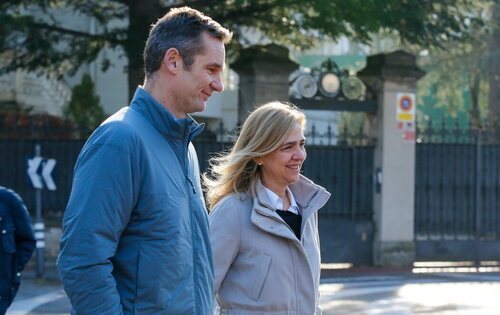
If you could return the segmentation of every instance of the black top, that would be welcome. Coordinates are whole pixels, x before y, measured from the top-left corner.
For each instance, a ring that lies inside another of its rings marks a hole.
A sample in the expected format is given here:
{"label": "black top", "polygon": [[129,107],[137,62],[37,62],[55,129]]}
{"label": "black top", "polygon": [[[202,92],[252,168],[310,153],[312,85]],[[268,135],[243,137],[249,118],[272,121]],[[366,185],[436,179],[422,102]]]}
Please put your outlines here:
{"label": "black top", "polygon": [[288,225],[293,231],[297,238],[300,240],[301,226],[301,224],[302,218],[300,214],[296,214],[290,211],[280,210],[276,210],[276,213],[280,215],[280,216]]}

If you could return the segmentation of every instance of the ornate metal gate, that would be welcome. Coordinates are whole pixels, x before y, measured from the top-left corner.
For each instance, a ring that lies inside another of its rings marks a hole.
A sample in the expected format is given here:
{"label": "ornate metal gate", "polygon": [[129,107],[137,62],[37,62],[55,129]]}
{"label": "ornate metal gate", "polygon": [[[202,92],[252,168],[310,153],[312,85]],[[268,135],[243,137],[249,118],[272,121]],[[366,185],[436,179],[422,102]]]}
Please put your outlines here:
{"label": "ornate metal gate", "polygon": [[374,146],[354,146],[340,145],[338,146],[311,146],[307,148],[308,156],[304,168],[304,175],[326,188],[332,195],[325,207],[319,211],[322,261],[328,263],[351,263],[355,265],[372,265],[373,231],[373,179],[372,181]]}
{"label": "ornate metal gate", "polygon": [[416,154],[415,228],[416,256],[417,261],[473,261],[477,263],[483,261],[500,260],[500,156],[499,132],[495,131],[462,130],[456,127],[451,129],[442,128],[437,131],[429,127],[419,131]]}

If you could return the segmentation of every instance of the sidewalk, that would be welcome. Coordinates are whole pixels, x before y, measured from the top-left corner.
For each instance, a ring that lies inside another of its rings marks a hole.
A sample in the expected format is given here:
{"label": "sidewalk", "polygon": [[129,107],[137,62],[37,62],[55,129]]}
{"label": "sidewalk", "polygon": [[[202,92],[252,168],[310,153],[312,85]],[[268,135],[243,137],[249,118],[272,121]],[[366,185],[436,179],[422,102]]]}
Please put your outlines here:
{"label": "sidewalk", "polygon": [[[13,304],[9,309],[6,315],[55,315],[70,314],[71,308],[70,303],[64,291],[55,271],[55,266],[51,267],[45,269],[45,279],[38,279],[34,270],[30,267],[22,276],[22,281],[20,290]],[[411,268],[403,268],[356,267],[348,269],[322,269],[321,279],[322,287],[336,283],[340,285],[349,286],[354,286],[361,285],[367,287],[381,285],[381,283],[406,282],[418,282],[424,279],[436,281],[445,280],[449,282],[455,278],[458,281],[465,277],[474,277],[478,279],[500,281],[500,273],[480,274],[469,274],[469,275],[457,273],[441,274],[440,273],[432,274],[412,273]]]}
{"label": "sidewalk", "polygon": [[396,275],[407,276],[413,276],[416,274],[412,273],[412,267],[403,268],[377,267],[361,266],[363,267],[357,267],[342,269],[326,269],[324,267],[321,271],[321,278],[323,279],[327,278],[344,277],[352,277],[375,276],[392,276]]}
{"label": "sidewalk", "polygon": [[22,281],[20,289],[13,303],[5,314],[10,315],[51,315],[70,314],[71,310],[70,303],[60,283],[50,281],[41,279],[22,279]]}
{"label": "sidewalk", "polygon": [[[34,268],[29,268],[23,273],[21,285],[19,292],[14,302],[7,312],[7,315],[55,315],[70,314],[71,310],[70,303],[65,293],[59,280],[54,266],[46,266],[43,279],[38,279]],[[416,276],[411,273],[411,269],[393,269],[369,267],[360,267],[349,269],[322,269],[322,282],[333,282],[337,281],[342,282],[356,282],[368,278],[382,279],[386,277],[393,277],[395,276],[408,277]]]}
{"label": "sidewalk", "polygon": [[71,310],[70,303],[64,291],[56,272],[55,264],[48,262],[44,269],[44,278],[37,278],[34,264],[29,264],[22,274],[21,285],[18,293],[13,303],[9,308],[6,315],[55,315],[70,314]]}

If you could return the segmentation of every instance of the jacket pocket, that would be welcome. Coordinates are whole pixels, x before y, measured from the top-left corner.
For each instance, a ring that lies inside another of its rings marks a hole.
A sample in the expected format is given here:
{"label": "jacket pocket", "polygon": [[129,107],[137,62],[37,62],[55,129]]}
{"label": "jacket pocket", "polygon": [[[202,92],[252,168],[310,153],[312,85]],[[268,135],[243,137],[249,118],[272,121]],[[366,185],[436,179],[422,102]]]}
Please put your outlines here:
{"label": "jacket pocket", "polygon": [[16,251],[16,247],[14,235],[13,227],[6,227],[6,229],[2,229],[0,232],[0,236],[3,249],[4,253],[15,253]]}
{"label": "jacket pocket", "polygon": [[254,280],[251,291],[251,296],[250,296],[253,300],[258,301],[263,288],[264,283],[267,276],[272,259],[272,257],[268,255],[264,254],[260,260],[260,263],[257,269],[257,273]]}

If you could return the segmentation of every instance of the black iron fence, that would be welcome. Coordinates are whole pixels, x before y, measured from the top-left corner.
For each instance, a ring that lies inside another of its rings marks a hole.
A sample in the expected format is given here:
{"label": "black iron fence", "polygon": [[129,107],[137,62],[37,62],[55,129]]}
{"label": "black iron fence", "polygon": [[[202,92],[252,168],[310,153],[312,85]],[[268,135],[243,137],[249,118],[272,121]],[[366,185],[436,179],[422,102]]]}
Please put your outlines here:
{"label": "black iron fence", "polygon": [[[314,123],[306,128],[305,135],[307,139],[307,144],[311,145],[328,146],[374,146],[376,140],[372,137],[367,135],[362,126],[357,128],[340,128],[335,124],[329,124],[318,128]],[[221,122],[215,131],[206,131],[204,138],[210,138],[220,142],[224,142],[231,143],[235,141],[240,127],[238,127],[232,130],[227,130]]]}
{"label": "black iron fence", "polygon": [[[315,144],[307,145],[308,156],[303,169],[304,174],[325,187],[335,196],[321,212],[325,215],[335,215],[348,218],[361,216],[371,219],[372,207],[372,184],[373,140],[360,133],[346,131],[334,132],[332,127],[320,133],[313,125],[307,133],[308,143],[315,141],[324,145]],[[34,206],[35,194],[27,173],[27,160],[35,155],[35,144],[41,144],[41,157],[55,159],[57,163],[52,176],[57,187],[57,191],[43,190],[43,210],[51,216],[57,218],[62,215],[70,194],[74,165],[78,155],[86,140],[82,131],[70,128],[49,128],[45,126],[41,129],[32,125],[27,128],[18,128],[19,133],[13,133],[12,129],[0,128],[4,132],[0,139],[0,184],[15,189],[23,198],[31,210]],[[195,139],[194,144],[197,150],[201,171],[206,170],[211,156],[231,147],[236,131],[226,131],[223,127],[215,132],[206,131],[202,136]]]}
{"label": "black iron fence", "polygon": [[477,127],[461,125],[458,121],[452,122],[447,122],[444,120],[438,123],[434,123],[431,121],[417,125],[417,143],[448,144],[500,144],[500,126],[491,126],[486,125]]}
{"label": "black iron fence", "polygon": [[[417,131],[415,194],[415,234],[417,242],[417,258],[423,260],[470,260],[500,259],[500,250],[497,243],[500,239],[500,146],[500,130],[483,130],[475,128],[461,128],[457,125],[451,126],[444,124],[440,126],[425,126]],[[480,247],[477,242],[482,242]]]}
{"label": "black iron fence", "polygon": [[[359,265],[371,264],[373,233],[373,153],[374,141],[363,134],[362,130],[354,131],[343,130],[339,132],[333,126],[323,129],[312,126],[306,132],[308,157],[303,167],[303,173],[317,183],[325,187],[332,195],[325,207],[320,210],[320,232],[322,240],[321,246],[323,260],[327,262],[350,262]],[[45,223],[49,226],[59,226],[70,194],[74,167],[78,155],[85,142],[85,134],[79,130],[54,126],[40,129],[31,124],[29,128],[3,129],[0,123],[0,185],[11,187],[21,195],[32,213],[35,209],[36,199],[35,189],[31,186],[27,174],[27,160],[35,155],[35,145],[40,144],[42,157],[54,159],[58,162],[52,176],[57,187],[57,191],[43,190],[42,197],[42,210]],[[197,150],[201,170],[206,171],[211,156],[231,147],[235,138],[236,131],[227,132],[222,126],[216,132],[207,131],[195,139],[194,144]]]}
{"label": "black iron fence", "polygon": [[22,140],[18,139],[12,140],[0,139],[0,185],[6,186],[17,191],[26,203],[29,210],[33,213],[36,204],[35,195],[35,190],[30,181],[27,171],[28,159],[35,156],[35,145],[40,143],[41,149],[41,156],[47,158],[55,159],[57,163],[54,170],[51,175],[57,187],[55,191],[43,189],[42,198],[42,204],[44,212],[48,218],[58,219],[62,214],[70,194],[74,163],[85,141],[86,140],[55,140],[51,139],[47,140],[40,140],[28,139]]}

